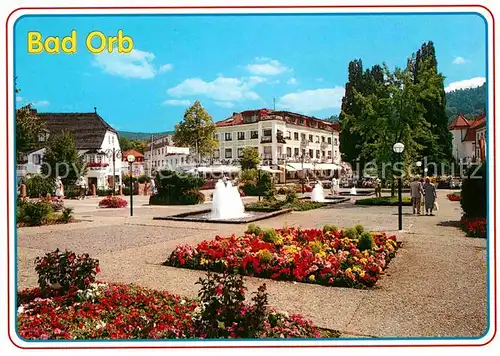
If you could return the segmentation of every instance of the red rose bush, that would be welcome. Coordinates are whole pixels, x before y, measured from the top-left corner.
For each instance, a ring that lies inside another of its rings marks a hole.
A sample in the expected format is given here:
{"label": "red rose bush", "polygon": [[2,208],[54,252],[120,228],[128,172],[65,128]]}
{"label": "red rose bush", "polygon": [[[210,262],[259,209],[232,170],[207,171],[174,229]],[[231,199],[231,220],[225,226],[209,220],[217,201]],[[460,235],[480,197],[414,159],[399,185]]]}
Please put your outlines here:
{"label": "red rose bush", "polygon": [[122,208],[127,206],[127,201],[119,197],[115,196],[108,196],[99,202],[99,207],[104,208]]}
{"label": "red rose bush", "polygon": [[216,236],[214,240],[202,242],[195,247],[188,245],[179,245],[172,253],[164,265],[186,268],[235,273],[279,280],[290,280],[327,285],[358,287],[364,286],[372,287],[381,276],[389,261],[393,258],[400,245],[395,236],[388,236],[384,233],[368,233],[360,226],[342,231],[328,225],[323,230],[293,228],[262,231],[258,228],[239,237],[234,235],[227,237]]}
{"label": "red rose bush", "polygon": [[473,237],[486,238],[486,234],[487,222],[486,218],[480,217],[475,218],[464,215],[461,219],[460,224],[461,229],[466,233],[468,237]]}
{"label": "red rose bush", "polygon": [[460,201],[461,199],[460,193],[453,193],[451,194],[447,194],[447,198],[451,201]]}

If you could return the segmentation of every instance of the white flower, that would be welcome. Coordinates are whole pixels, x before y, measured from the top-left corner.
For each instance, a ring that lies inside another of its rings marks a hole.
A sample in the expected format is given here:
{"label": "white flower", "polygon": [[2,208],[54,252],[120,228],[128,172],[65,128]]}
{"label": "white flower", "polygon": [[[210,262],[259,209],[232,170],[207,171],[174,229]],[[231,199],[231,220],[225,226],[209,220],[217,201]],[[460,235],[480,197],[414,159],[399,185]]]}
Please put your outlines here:
{"label": "white flower", "polygon": [[17,314],[22,314],[24,312],[24,308],[21,304],[21,306],[19,306],[17,312],[19,313]]}
{"label": "white flower", "polygon": [[185,305],[186,303],[186,302],[183,298],[180,302],[180,305]]}
{"label": "white flower", "polygon": [[102,321],[100,321],[100,323],[96,325],[96,329],[98,330],[105,327],[106,325],[106,323]]}

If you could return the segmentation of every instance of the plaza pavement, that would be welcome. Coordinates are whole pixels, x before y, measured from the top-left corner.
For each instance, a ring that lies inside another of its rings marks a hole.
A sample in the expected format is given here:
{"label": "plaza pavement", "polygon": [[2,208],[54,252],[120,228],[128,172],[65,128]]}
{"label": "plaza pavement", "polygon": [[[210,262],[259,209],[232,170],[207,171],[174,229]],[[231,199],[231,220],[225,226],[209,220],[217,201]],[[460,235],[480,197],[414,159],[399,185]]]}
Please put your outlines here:
{"label": "plaza pavement", "polygon": [[[303,314],[319,326],[341,331],[345,337],[479,337],[487,330],[486,267],[486,240],[466,237],[454,224],[461,218],[460,203],[448,201],[444,190],[437,193],[440,209],[435,217],[411,215],[411,207],[404,207],[404,232],[397,231],[397,207],[361,207],[349,202],[326,208],[303,212],[296,212],[257,222],[260,226],[277,228],[285,226],[320,227],[326,224],[333,224],[345,228],[360,224],[370,231],[385,231],[397,235],[403,245],[375,287],[369,290],[342,288],[246,277],[246,285],[252,293],[261,283],[267,283],[270,304],[279,310]],[[190,297],[196,297],[198,288],[195,283],[205,272],[161,266],[177,244],[195,244],[205,239],[213,239],[215,235],[242,234],[246,225],[234,225],[152,220],[152,216],[164,216],[191,210],[200,210],[210,206],[147,206],[147,197],[134,197],[134,217],[129,216],[129,209],[97,209],[98,198],[90,198],[83,201],[66,201],[66,206],[75,207],[75,217],[83,221],[77,223],[18,229],[18,289],[38,285],[33,263],[35,257],[58,248],[89,254],[100,261],[101,271],[97,278],[104,281],[132,283]],[[249,202],[256,198],[244,198]]]}

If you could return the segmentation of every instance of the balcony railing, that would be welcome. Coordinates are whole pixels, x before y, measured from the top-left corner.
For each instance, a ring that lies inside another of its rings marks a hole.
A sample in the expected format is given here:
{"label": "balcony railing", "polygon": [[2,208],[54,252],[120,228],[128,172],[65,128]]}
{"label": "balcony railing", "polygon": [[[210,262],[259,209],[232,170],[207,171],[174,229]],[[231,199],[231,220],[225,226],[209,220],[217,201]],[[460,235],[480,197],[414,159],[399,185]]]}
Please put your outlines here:
{"label": "balcony railing", "polygon": [[272,141],[272,136],[263,136],[261,139],[261,143],[271,143]]}
{"label": "balcony railing", "polygon": [[109,163],[101,162],[88,162],[86,166],[92,169],[97,169],[104,168],[109,166]]}

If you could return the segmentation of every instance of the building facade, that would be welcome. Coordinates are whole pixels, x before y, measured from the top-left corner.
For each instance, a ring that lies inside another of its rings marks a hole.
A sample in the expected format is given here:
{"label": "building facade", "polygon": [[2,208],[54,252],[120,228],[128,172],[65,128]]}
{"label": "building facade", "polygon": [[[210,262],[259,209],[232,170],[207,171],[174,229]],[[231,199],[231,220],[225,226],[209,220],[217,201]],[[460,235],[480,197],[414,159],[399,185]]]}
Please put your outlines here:
{"label": "building facade", "polygon": [[153,137],[152,142],[148,144],[144,152],[144,167],[146,174],[151,175],[152,172],[165,169],[172,170],[184,169],[191,166],[189,157],[190,151],[188,147],[179,147],[175,146],[172,140],[172,135],[165,135],[157,137]]}
{"label": "building facade", "polygon": [[23,156],[17,166],[17,175],[20,177],[41,172],[45,150],[44,146],[49,137],[66,132],[70,132],[74,139],[78,154],[83,156],[88,168],[85,177],[89,186],[95,184],[97,188],[102,189],[112,186],[114,169],[115,182],[121,181],[121,169],[120,148],[117,131],[104,121],[96,112],[90,113],[39,113],[35,109],[32,113],[44,122],[44,131],[38,135],[38,148]]}
{"label": "building facade", "polygon": [[472,120],[467,119],[461,114],[450,124],[449,128],[453,136],[452,140],[453,154],[456,161],[460,163],[467,164],[484,161],[486,158],[486,117],[484,113]]}
{"label": "building facade", "polygon": [[340,163],[339,140],[339,125],[312,117],[290,112],[262,109],[245,111],[240,113],[234,113],[231,117],[216,123],[217,128],[215,138],[219,142],[219,147],[215,152],[213,159],[216,163],[237,164],[245,147],[255,147],[264,165],[282,165],[286,163],[300,162],[313,163]]}

